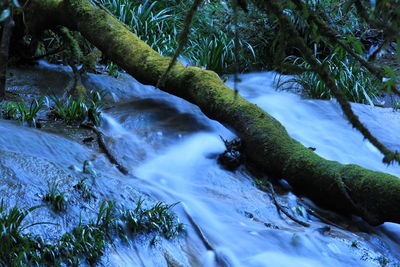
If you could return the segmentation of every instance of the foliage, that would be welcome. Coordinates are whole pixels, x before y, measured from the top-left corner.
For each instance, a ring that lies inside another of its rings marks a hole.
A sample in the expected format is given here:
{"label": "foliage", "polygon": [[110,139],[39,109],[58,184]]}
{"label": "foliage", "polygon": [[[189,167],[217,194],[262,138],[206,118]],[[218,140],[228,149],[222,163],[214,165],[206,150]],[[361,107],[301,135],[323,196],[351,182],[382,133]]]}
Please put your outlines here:
{"label": "foliage", "polygon": [[61,239],[58,245],[61,249],[61,253],[66,260],[67,264],[77,266],[79,266],[81,259],[85,259],[88,264],[92,266],[98,261],[103,254],[107,243],[108,235],[110,229],[115,220],[114,213],[114,202],[110,201],[104,201],[101,205],[96,221],[85,225],[80,221],[77,227],[74,228],[71,233],[66,233]]}
{"label": "foliage", "polygon": [[41,262],[40,258],[43,256],[42,251],[43,240],[40,237],[27,234],[23,234],[25,230],[35,225],[44,223],[23,224],[28,214],[39,207],[33,207],[29,209],[22,209],[15,207],[7,211],[3,201],[3,199],[0,204],[0,234],[1,238],[0,247],[0,266],[15,266],[38,265],[38,262]]}
{"label": "foliage", "polygon": [[99,123],[99,119],[101,114],[101,109],[104,105],[104,98],[107,92],[100,92],[92,90],[88,94],[86,99],[79,98],[77,99],[72,96],[62,98],[58,98],[54,96],[50,98],[54,102],[55,106],[51,113],[55,116],[54,117],[62,120],[69,124],[81,123],[86,119],[88,119],[96,125],[100,124]]}
{"label": "foliage", "polygon": [[[373,105],[373,101],[379,93],[379,89],[377,81],[372,78],[366,69],[360,66],[355,61],[350,59],[344,60],[340,59],[337,54],[333,54],[320,62],[320,63],[325,65],[336,82],[338,87],[345,95],[348,101]],[[305,96],[309,98],[324,99],[330,99],[334,97],[330,89],[320,77],[319,75],[312,71],[307,71],[295,77],[278,83],[278,88],[285,89],[299,90]],[[296,57],[292,57],[288,59],[294,64],[305,69],[309,69],[311,68],[309,64],[300,58]]]}
{"label": "foliage", "polygon": [[89,92],[86,102],[88,108],[87,115],[88,119],[94,123],[94,125],[99,125],[100,122],[101,110],[104,106],[105,105],[104,98],[108,93],[105,91],[97,91],[93,90]]}
{"label": "foliage", "polygon": [[80,191],[82,196],[85,200],[89,200],[90,199],[94,196],[91,190],[87,185],[85,182],[85,181],[89,178],[85,177],[81,179],[80,179],[76,185],[74,185],[74,187],[75,189]]}
{"label": "foliage", "polygon": [[38,112],[42,110],[45,105],[45,101],[48,98],[42,97],[38,98],[40,99],[35,99],[31,100],[30,104],[28,106],[25,101],[7,102],[2,105],[2,114],[5,119],[14,119],[19,120],[23,122],[27,122],[29,125],[36,126],[36,119]]}
{"label": "foliage", "polygon": [[156,10],[157,1],[152,2],[148,0],[141,3],[140,1],[136,2],[128,0],[101,0],[102,4],[106,6],[118,19],[124,23],[140,38],[148,44],[154,49],[160,53],[167,55],[172,54],[177,45],[177,43],[174,37],[178,31],[177,19],[172,15],[171,8],[167,8],[160,10]]}
{"label": "foliage", "polygon": [[60,192],[58,189],[59,183],[56,181],[51,182],[53,183],[49,183],[49,191],[43,198],[43,200],[50,203],[52,207],[55,211],[60,211],[65,210],[67,202],[66,199],[65,192]]}
{"label": "foliage", "polygon": [[[167,239],[176,236],[177,232],[182,231],[182,224],[177,223],[175,215],[169,211],[175,204],[171,205],[167,205],[160,202],[153,207],[146,210],[142,209],[143,201],[140,200],[135,210],[118,209],[113,201],[102,201],[97,217],[85,224],[81,219],[76,227],[70,232],[65,233],[59,240],[51,244],[47,243],[40,237],[24,233],[25,230],[32,226],[40,224],[50,224],[52,223],[43,222],[28,224],[24,224],[26,216],[39,207],[35,207],[28,209],[22,209],[15,207],[6,212],[3,200],[0,204],[0,233],[2,242],[0,244],[0,265],[5,266],[80,266],[84,261],[91,266],[95,265],[104,253],[108,243],[111,243],[115,235],[122,236],[128,228],[133,233],[143,232],[147,233],[154,232],[161,232]],[[128,224],[138,219],[139,228],[133,229]],[[123,223],[128,225],[124,228]],[[139,215],[134,211],[142,213]]]}
{"label": "foliage", "polygon": [[83,101],[79,100],[75,100],[72,96],[68,96],[67,98],[61,99],[54,97],[51,98],[55,104],[55,108],[52,110],[52,114],[57,118],[61,119],[68,124],[77,123],[81,123],[86,118],[88,111],[88,107]]}
{"label": "foliage", "polygon": [[106,71],[108,71],[108,74],[114,77],[114,78],[118,78],[120,69],[119,69],[118,65],[115,64],[111,62],[109,62],[106,66]]}
{"label": "foliage", "polygon": [[[184,1],[170,1],[171,3],[160,1],[153,1],[149,0],[136,2],[127,0],[101,0],[102,4],[106,6],[119,20],[123,22],[136,34],[151,47],[161,54],[168,56],[173,55],[178,46],[177,37],[182,30],[183,26],[183,18],[188,7],[188,2]],[[188,47],[182,54],[190,63],[199,66],[205,67],[220,73],[232,72],[235,59],[233,48],[234,41],[232,29],[225,21],[226,16],[232,16],[223,7],[220,3],[216,2],[206,4],[199,12],[193,24],[189,38],[189,43]],[[248,69],[255,57],[255,52],[251,44],[245,40],[240,40],[240,44],[243,48],[239,56],[242,63],[242,70]],[[221,13],[216,16],[217,12]]]}
{"label": "foliage", "polygon": [[160,234],[166,238],[169,239],[175,236],[180,232],[183,231],[183,224],[178,222],[175,214],[171,213],[169,210],[174,207],[177,203],[169,205],[161,202],[156,203],[153,207],[147,209],[143,207],[144,200],[139,198],[136,208],[133,210],[124,210],[120,219],[125,222],[128,228],[131,233],[146,233],[155,232]]}
{"label": "foliage", "polygon": [[[18,0],[11,0],[9,1],[2,1],[2,3],[0,5],[0,11],[1,9],[0,16],[0,23],[7,19],[11,14],[12,10],[12,8],[19,8],[21,7]],[[11,2],[11,7],[10,5]]]}

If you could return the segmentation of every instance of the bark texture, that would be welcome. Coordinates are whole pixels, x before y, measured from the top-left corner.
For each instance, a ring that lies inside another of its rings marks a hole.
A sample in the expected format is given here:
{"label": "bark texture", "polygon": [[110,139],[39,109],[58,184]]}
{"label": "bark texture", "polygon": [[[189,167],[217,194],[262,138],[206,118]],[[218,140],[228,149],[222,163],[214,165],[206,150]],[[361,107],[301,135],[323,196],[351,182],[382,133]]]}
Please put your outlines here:
{"label": "bark texture", "polygon": [[[286,179],[292,186],[317,202],[333,209],[362,216],[365,220],[374,225],[388,221],[400,223],[400,179],[391,175],[373,171],[354,165],[345,165],[322,158],[290,137],[284,127],[275,119],[256,105],[247,101],[224,84],[216,73],[195,67],[186,67],[177,62],[171,69],[160,89],[184,99],[200,107],[207,116],[220,122],[235,131],[244,141],[247,158],[264,171],[277,177]],[[26,18],[31,29],[37,31],[58,25],[62,25],[78,31],[101,51],[108,58],[116,63],[143,84],[156,85],[170,63],[170,59],[162,56],[153,50],[107,12],[93,6],[88,0],[31,0]]]}
{"label": "bark texture", "polygon": [[[13,19],[12,12],[5,20],[3,23],[2,27],[2,31],[0,45],[0,100],[4,98],[5,97],[6,83],[6,77],[7,69],[9,54],[10,43],[11,39],[12,29],[14,25],[14,21]],[[9,7],[9,4],[6,6]]]}

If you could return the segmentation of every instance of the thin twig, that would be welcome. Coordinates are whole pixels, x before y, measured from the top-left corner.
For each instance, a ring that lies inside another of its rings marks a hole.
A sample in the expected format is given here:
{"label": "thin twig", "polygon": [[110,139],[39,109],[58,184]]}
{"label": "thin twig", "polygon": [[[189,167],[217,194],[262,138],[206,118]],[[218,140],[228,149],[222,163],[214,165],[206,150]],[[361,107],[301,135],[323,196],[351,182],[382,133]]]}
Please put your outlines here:
{"label": "thin twig", "polygon": [[307,208],[306,211],[311,215],[317,218],[324,223],[327,224],[334,226],[340,229],[347,230],[347,229],[331,221],[330,220],[323,217],[309,208]]}
{"label": "thin twig", "polygon": [[298,219],[293,216],[284,209],[279,203],[276,198],[276,194],[271,183],[269,181],[268,183],[270,194],[270,196],[273,202],[277,209],[287,216],[289,218],[295,222],[305,227],[309,227],[311,225]]}
{"label": "thin twig", "polygon": [[203,232],[196,222],[194,220],[191,215],[187,212],[185,208],[184,207],[184,212],[190,223],[193,227],[195,231],[206,248],[208,250],[215,251],[215,250],[209,242],[205,236]]}
{"label": "thin twig", "polygon": [[125,175],[129,173],[128,169],[121,163],[116,158],[108,147],[106,143],[104,134],[97,127],[87,124],[81,124],[81,127],[87,128],[93,130],[96,134],[98,138],[98,141],[99,145],[102,149],[107,157],[111,163],[115,165],[120,172]]}
{"label": "thin twig", "polygon": [[185,18],[184,28],[181,33],[179,37],[179,44],[172,59],[171,60],[166,70],[162,75],[159,80],[156,87],[159,88],[163,86],[164,86],[165,80],[168,74],[176,62],[179,56],[182,52],[188,40],[188,37],[190,33],[191,24],[196,11],[202,2],[204,0],[194,0],[194,1]]}

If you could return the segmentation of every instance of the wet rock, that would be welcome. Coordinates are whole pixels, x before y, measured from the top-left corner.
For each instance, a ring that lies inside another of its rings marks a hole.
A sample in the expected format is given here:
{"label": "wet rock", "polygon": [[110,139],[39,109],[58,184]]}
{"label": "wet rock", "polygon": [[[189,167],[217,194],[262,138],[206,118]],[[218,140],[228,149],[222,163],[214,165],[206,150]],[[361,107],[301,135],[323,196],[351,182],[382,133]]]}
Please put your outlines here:
{"label": "wet rock", "polygon": [[243,145],[240,139],[236,138],[231,141],[223,140],[225,139],[221,138],[223,141],[226,147],[226,149],[223,153],[218,156],[217,161],[223,168],[227,170],[232,171],[236,170],[240,165],[244,163],[244,157],[242,152],[243,150]]}

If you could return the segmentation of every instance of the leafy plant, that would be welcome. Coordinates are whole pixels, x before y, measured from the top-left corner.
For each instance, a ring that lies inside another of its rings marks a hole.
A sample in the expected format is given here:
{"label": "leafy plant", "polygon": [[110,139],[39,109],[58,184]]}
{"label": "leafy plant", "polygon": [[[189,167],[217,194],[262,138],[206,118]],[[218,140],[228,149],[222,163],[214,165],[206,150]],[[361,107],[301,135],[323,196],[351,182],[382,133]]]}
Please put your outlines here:
{"label": "leafy plant", "polygon": [[103,99],[107,93],[103,91],[102,92],[91,90],[85,100],[81,98],[75,99],[74,97],[70,96],[63,98],[58,98],[54,96],[50,98],[54,102],[55,106],[52,111],[53,116],[62,120],[69,124],[81,123],[86,119],[88,119],[98,126],[101,113],[101,110],[105,103]]}
{"label": "leafy plant", "polygon": [[81,179],[80,179],[78,183],[75,185],[74,186],[75,189],[80,191],[82,196],[85,200],[89,200],[90,199],[94,196],[91,190],[87,185],[85,182],[85,181],[89,178],[85,177]]}
{"label": "leafy plant", "polygon": [[[172,56],[178,46],[177,39],[178,35],[182,30],[185,13],[189,7],[187,1],[173,1],[169,3],[162,1],[154,1],[148,0],[135,2],[127,0],[101,0],[102,4],[108,8],[119,20],[123,22],[142,40],[158,52],[166,56]],[[234,35],[232,30],[228,25],[225,18],[231,14],[221,13],[220,10],[224,10],[223,6],[217,2],[209,2],[198,13],[192,27],[188,47],[181,55],[194,65],[205,67],[220,73],[227,73],[233,71],[233,65],[235,61],[234,50]],[[247,69],[249,65],[252,65],[251,61],[255,59],[255,51],[253,47],[246,39],[240,40],[241,51],[239,55],[241,63],[241,70]],[[109,67],[113,71],[113,64]]]}
{"label": "leafy plant", "polygon": [[88,117],[95,125],[99,125],[100,121],[101,111],[104,106],[105,102],[104,103],[104,98],[107,94],[107,92],[105,91],[95,91],[93,90],[89,92],[87,101],[88,111]]}
{"label": "leafy plant", "polygon": [[88,107],[84,102],[79,100],[75,100],[72,96],[69,96],[64,99],[60,99],[56,97],[51,97],[51,100],[55,103],[55,107],[52,111],[52,114],[57,118],[61,119],[67,123],[67,124],[80,123],[85,119],[88,111]]}
{"label": "leafy plant", "polygon": [[159,202],[150,208],[147,209],[143,207],[144,200],[139,198],[136,208],[133,210],[124,210],[120,219],[127,224],[128,230],[132,233],[146,233],[155,232],[160,234],[168,239],[176,236],[179,232],[183,231],[183,224],[177,221],[176,215],[169,211],[174,207],[177,203],[169,205],[161,202]]}
{"label": "leafy plant", "polygon": [[41,257],[43,256],[42,251],[43,241],[40,237],[22,233],[27,229],[35,225],[42,224],[49,224],[45,222],[26,224],[24,222],[29,213],[30,213],[38,208],[38,206],[27,209],[22,209],[15,207],[7,211],[4,204],[3,199],[0,204],[0,236],[1,240],[0,245],[0,265],[5,266],[39,266],[39,263],[42,263]]}
{"label": "leafy plant", "polygon": [[15,102],[7,102],[2,105],[2,114],[5,119],[17,119],[18,117],[18,110]]}
{"label": "leafy plant", "polygon": [[[339,89],[344,93],[348,101],[373,105],[373,100],[375,99],[379,92],[377,81],[372,78],[368,71],[350,59],[341,60],[337,54],[333,54],[320,62],[325,65],[335,80]],[[305,71],[305,72],[291,79],[285,80],[284,81],[278,80],[277,87],[281,89],[300,90],[306,97],[320,99],[331,99],[333,95],[330,90],[319,76],[319,75],[311,71]],[[300,58],[291,57],[287,59],[293,62],[292,63],[304,69],[310,69],[310,65]]]}
{"label": "leafy plant", "polygon": [[44,196],[43,200],[50,203],[52,207],[55,211],[60,211],[65,210],[66,206],[66,201],[65,192],[61,192],[57,189],[59,185],[57,181],[54,181],[50,184],[49,182],[49,193],[48,193]]}
{"label": "leafy plant", "polygon": [[143,2],[135,2],[127,0],[101,0],[102,4],[106,6],[118,19],[124,23],[141,39],[157,51],[163,54],[168,55],[172,54],[177,45],[175,36],[177,35],[177,22],[172,13],[170,8],[166,8],[159,10],[155,9],[159,2],[147,0]]}
{"label": "leafy plant", "polygon": [[114,78],[118,78],[119,76],[119,70],[120,70],[118,66],[118,65],[115,64],[111,62],[106,65],[106,70],[107,70],[109,75],[113,76]]}
{"label": "leafy plant", "polygon": [[29,107],[24,101],[12,102],[7,102],[2,108],[3,117],[7,119],[14,119],[19,120],[23,122],[27,122],[30,125],[36,127],[36,118],[39,111],[43,109],[46,98],[41,96],[39,99],[34,99],[30,101]]}
{"label": "leafy plant", "polygon": [[[176,204],[168,205],[160,202],[148,209],[143,209],[143,200],[139,200],[135,210],[117,209],[114,201],[106,201],[102,202],[97,217],[93,220],[85,224],[81,219],[76,227],[70,232],[65,233],[59,240],[51,244],[45,243],[43,239],[37,236],[22,233],[27,229],[32,226],[39,224],[49,224],[45,222],[28,224],[23,223],[29,213],[38,208],[22,209],[15,207],[6,212],[4,202],[0,202],[0,235],[2,242],[0,242],[0,265],[5,266],[63,266],[64,264],[68,266],[80,266],[83,260],[92,267],[98,261],[103,254],[108,242],[112,242],[112,238],[117,234],[121,236],[126,231],[122,224],[140,218],[136,232],[162,232],[167,239],[173,237],[177,231],[182,231],[183,224],[176,224],[176,216],[168,210]],[[151,243],[156,242],[158,236],[153,236]],[[140,213],[139,217],[135,217],[134,211]],[[56,188],[55,183],[51,188]],[[57,188],[51,191],[56,192]]]}

